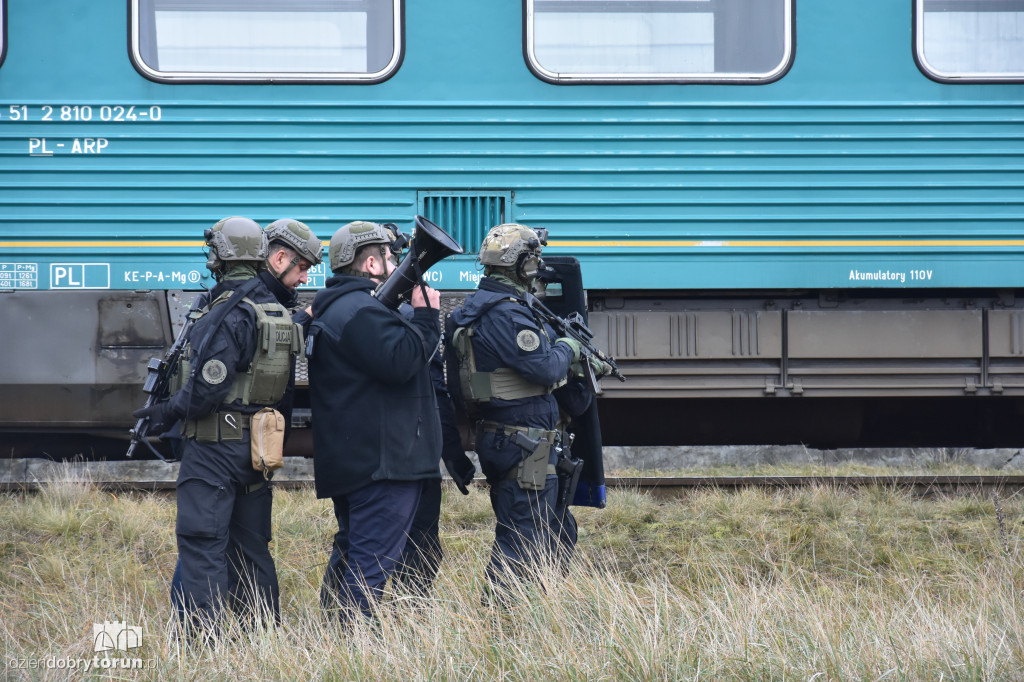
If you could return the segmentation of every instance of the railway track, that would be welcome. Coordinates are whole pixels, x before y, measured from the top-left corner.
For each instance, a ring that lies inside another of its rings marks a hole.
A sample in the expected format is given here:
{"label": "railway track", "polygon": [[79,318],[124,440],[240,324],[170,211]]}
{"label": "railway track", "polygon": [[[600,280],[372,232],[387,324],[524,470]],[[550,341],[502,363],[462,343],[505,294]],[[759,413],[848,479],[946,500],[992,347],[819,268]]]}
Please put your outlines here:
{"label": "railway track", "polygon": [[933,493],[964,492],[981,489],[1014,492],[1024,489],[1024,475],[848,475],[780,476],[775,475],[725,476],[648,477],[621,477],[608,479],[607,484],[609,488],[643,491],[658,497],[675,497],[696,489],[706,488],[729,489],[756,488],[795,488],[815,486],[827,486],[864,488],[873,486],[897,489],[908,489],[921,494]]}
{"label": "railway track", "polygon": [[[762,488],[775,489],[826,486],[861,488],[875,486],[913,491],[920,494],[968,492],[982,490],[997,490],[1012,494],[1024,488],[1024,474],[984,475],[921,475],[877,474],[873,475],[826,475],[804,476],[792,475],[608,477],[605,482],[609,491],[636,491],[663,498],[677,497],[699,489],[729,489]],[[88,482],[104,490],[166,491],[175,489],[177,466],[154,461],[88,462],[56,462],[27,459],[0,460],[0,492],[35,491],[49,482],[70,481]],[[277,487],[300,488],[312,485],[313,477],[311,460],[299,458],[286,458],[286,466],[274,480]],[[485,486],[482,478],[477,478],[476,486]]]}

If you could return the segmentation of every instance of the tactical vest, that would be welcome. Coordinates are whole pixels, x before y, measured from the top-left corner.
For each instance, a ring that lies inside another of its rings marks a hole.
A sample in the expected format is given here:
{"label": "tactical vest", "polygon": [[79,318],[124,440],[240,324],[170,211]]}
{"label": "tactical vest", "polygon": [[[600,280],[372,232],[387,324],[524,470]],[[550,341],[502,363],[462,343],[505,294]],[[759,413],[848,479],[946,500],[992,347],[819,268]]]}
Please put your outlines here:
{"label": "tactical vest", "polygon": [[[477,370],[472,340],[475,335],[474,323],[464,326],[456,326],[449,315],[446,320],[446,330],[452,330],[448,336],[449,353],[445,356],[454,360],[454,364],[447,362],[446,370],[450,392],[457,405],[471,411],[475,407],[492,399],[513,400],[549,394],[566,383],[565,379],[551,386],[543,386],[529,381],[510,368],[501,368],[488,372]],[[458,375],[457,388],[455,385],[453,373]],[[540,330],[546,338],[547,334],[542,324]],[[516,302],[516,299],[504,299]]]}
{"label": "tactical vest", "polygon": [[[291,378],[292,359],[303,346],[302,327],[293,323],[289,311],[278,302],[256,303],[248,298],[243,298],[240,303],[248,305],[256,314],[257,345],[253,359],[245,372],[236,373],[235,380],[223,404],[228,404],[240,399],[243,405],[274,405],[283,397]],[[172,387],[172,393],[180,389],[192,372],[192,344],[190,339],[181,361],[181,366],[176,375],[178,379],[177,385]],[[212,305],[189,314],[197,319],[210,312],[213,307],[229,299],[231,292],[225,292]]]}

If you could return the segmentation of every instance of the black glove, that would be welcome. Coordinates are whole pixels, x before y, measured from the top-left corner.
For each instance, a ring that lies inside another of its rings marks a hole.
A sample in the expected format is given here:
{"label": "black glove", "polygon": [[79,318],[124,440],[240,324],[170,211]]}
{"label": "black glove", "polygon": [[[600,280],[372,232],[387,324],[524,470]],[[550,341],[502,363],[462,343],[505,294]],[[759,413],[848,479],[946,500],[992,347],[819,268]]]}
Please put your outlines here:
{"label": "black glove", "polygon": [[133,416],[140,419],[144,418],[148,419],[148,434],[158,436],[166,432],[174,426],[178,419],[171,409],[170,403],[166,400],[143,407],[133,412]]}
{"label": "black glove", "polygon": [[442,460],[447,471],[462,494],[467,496],[469,493],[468,486],[472,481],[476,473],[475,467],[471,459],[466,455],[464,451],[459,450],[458,452],[450,451],[443,453]]}

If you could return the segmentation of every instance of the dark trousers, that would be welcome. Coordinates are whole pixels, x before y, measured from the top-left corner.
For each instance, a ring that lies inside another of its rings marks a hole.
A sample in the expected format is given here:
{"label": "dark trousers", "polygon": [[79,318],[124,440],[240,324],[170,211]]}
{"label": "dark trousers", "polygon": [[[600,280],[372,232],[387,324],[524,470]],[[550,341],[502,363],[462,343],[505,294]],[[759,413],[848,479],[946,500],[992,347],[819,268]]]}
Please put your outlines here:
{"label": "dark trousers", "polygon": [[504,478],[491,485],[490,492],[491,503],[496,517],[495,538],[486,572],[488,584],[495,587],[505,587],[509,574],[527,578],[531,567],[542,561],[548,561],[565,564],[572,555],[577,539],[577,525],[569,507],[556,507],[558,482],[557,476],[548,475],[543,491],[522,490],[515,478]]}
{"label": "dark trousers", "polygon": [[187,440],[177,483],[177,515],[176,532],[179,556],[171,587],[172,604],[182,622],[189,621],[198,624],[212,624],[226,605],[248,620],[259,612],[267,614],[276,621],[280,620],[279,589],[275,565],[269,550],[271,535],[272,489],[251,466],[249,443],[200,443]]}
{"label": "dark trousers", "polygon": [[352,608],[357,608],[366,616],[372,615],[372,604],[379,600],[388,579],[399,566],[420,500],[424,481],[377,481],[362,487],[346,495],[332,498],[339,529],[334,541],[321,592],[321,605],[329,612],[338,609],[339,616],[344,622],[348,618]]}
{"label": "dark trousers", "polygon": [[[442,494],[441,479],[427,479],[422,481],[421,495],[410,528],[407,541],[403,549],[400,561],[392,578],[407,591],[420,596],[427,595],[438,572],[443,555],[439,534],[439,519]],[[339,529],[335,534],[327,569],[324,576],[320,597],[322,607],[329,612],[337,608],[338,596],[342,587],[348,552],[348,531],[344,519],[338,518]]]}
{"label": "dark trousers", "polygon": [[439,570],[443,554],[439,533],[439,522],[442,494],[441,479],[423,479],[420,498],[410,529],[408,538],[395,577],[399,584],[412,593],[421,596],[427,595]]}

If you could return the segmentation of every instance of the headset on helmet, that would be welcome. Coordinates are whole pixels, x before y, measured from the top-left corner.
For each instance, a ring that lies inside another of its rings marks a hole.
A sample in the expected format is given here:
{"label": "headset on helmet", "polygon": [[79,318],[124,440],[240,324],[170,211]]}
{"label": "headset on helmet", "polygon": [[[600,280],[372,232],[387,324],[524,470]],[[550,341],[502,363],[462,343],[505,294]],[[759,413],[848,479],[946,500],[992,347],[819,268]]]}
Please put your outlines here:
{"label": "headset on helmet", "polygon": [[543,246],[547,244],[548,230],[544,228],[534,228],[514,223],[505,223],[492,228],[482,242],[479,254],[479,262],[485,266],[509,269],[519,281],[527,282],[535,278],[543,267],[543,262],[540,258]]}
{"label": "headset on helmet", "polygon": [[264,232],[258,223],[248,218],[234,216],[222,219],[209,229],[205,230],[204,235],[209,252],[207,267],[216,274],[223,270],[223,263],[231,261],[244,261],[262,263],[269,255],[268,241]]}

